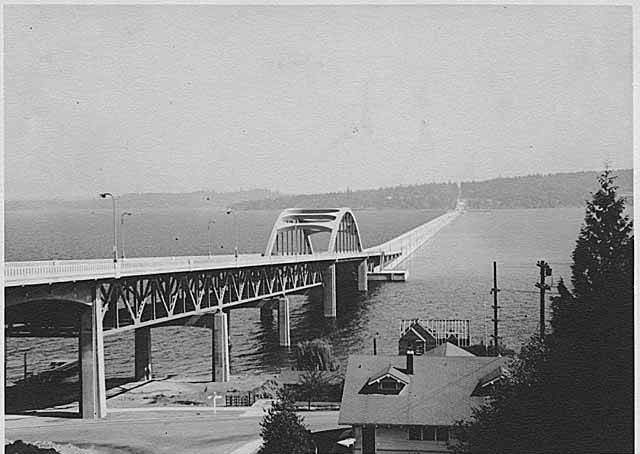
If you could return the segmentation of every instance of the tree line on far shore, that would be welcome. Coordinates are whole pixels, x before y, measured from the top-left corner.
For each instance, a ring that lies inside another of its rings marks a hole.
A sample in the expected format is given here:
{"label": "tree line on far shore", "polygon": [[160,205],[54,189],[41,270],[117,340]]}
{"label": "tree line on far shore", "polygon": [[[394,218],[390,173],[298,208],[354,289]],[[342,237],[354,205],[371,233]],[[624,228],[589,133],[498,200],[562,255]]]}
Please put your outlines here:
{"label": "tree line on far shore", "polygon": [[[387,208],[410,209],[450,209],[455,207],[458,196],[466,201],[466,208],[477,209],[582,207],[588,198],[591,191],[596,189],[597,172],[575,172],[491,179],[484,181],[462,182],[460,191],[457,184],[452,182],[397,186],[384,188],[302,195],[280,195],[263,199],[254,199],[238,203],[234,207],[245,210],[266,209],[283,209],[289,207],[303,207],[314,208],[347,206],[353,209],[376,209]],[[630,195],[632,191],[632,170],[617,170],[618,182],[621,194]]]}

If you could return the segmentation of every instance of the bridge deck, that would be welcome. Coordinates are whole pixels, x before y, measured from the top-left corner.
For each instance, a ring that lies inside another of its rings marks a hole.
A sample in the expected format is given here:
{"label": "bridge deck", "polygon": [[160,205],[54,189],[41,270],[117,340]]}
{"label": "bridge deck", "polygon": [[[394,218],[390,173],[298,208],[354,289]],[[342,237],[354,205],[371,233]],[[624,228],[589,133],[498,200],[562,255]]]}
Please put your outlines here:
{"label": "bridge deck", "polygon": [[174,273],[195,271],[232,269],[298,263],[357,260],[380,255],[381,251],[376,248],[360,252],[304,254],[280,256],[264,256],[260,254],[241,254],[236,259],[234,255],[162,257],[127,258],[115,263],[109,259],[39,261],[5,262],[5,286],[10,287],[65,282],[93,280],[167,273]]}

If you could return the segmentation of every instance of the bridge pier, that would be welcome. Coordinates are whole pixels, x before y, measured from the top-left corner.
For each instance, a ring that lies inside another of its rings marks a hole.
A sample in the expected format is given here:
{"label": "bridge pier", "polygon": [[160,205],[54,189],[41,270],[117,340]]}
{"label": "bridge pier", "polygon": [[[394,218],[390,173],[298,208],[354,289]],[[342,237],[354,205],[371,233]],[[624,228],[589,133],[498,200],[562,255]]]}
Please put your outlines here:
{"label": "bridge pier", "polygon": [[358,265],[358,290],[362,292],[367,292],[368,290],[367,271],[368,273],[368,263],[366,259]]}
{"label": "bridge pier", "polygon": [[79,339],[79,376],[81,391],[79,406],[80,416],[84,419],[98,419],[106,416],[106,385],[105,380],[102,311],[100,303],[95,297],[92,306],[84,308],[80,314]]}
{"label": "bridge pier", "polygon": [[[230,352],[232,348],[231,337],[231,332],[230,334],[231,328],[231,308],[230,308],[225,311],[225,312],[227,316],[227,329],[226,327],[227,333],[227,340],[228,348],[229,352]],[[230,355],[228,355],[229,357],[229,364],[230,362]]]}
{"label": "bridge pier", "polygon": [[260,307],[260,320],[264,323],[271,323],[273,318],[273,310],[270,304],[266,302],[264,302]]}
{"label": "bridge pier", "polygon": [[229,358],[228,327],[227,314],[221,310],[213,314],[212,347],[212,381],[217,382],[228,382],[230,373]]}
{"label": "bridge pier", "polygon": [[324,293],[323,300],[324,316],[327,318],[336,318],[336,267],[335,263],[323,271],[323,283]]}
{"label": "bridge pier", "polygon": [[135,381],[151,380],[152,376],[152,367],[151,344],[151,327],[144,327],[142,328],[135,329]]}
{"label": "bridge pier", "polygon": [[291,344],[290,339],[290,311],[289,300],[285,294],[283,297],[279,299],[278,314],[278,324],[279,342],[280,346],[286,347],[290,347]]}

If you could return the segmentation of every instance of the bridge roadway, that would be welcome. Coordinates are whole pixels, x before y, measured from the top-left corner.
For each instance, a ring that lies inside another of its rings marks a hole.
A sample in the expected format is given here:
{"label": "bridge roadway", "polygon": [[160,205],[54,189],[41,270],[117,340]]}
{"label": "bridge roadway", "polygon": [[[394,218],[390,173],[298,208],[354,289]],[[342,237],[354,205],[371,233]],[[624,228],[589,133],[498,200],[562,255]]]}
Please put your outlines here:
{"label": "bridge roadway", "polygon": [[[79,341],[80,412],[83,418],[100,418],[106,414],[106,399],[103,342],[104,335],[130,330],[135,332],[135,378],[141,381],[152,377],[151,347],[151,327],[165,324],[184,323],[188,325],[209,317],[208,325],[212,327],[212,381],[228,381],[229,375],[228,315],[233,307],[260,307],[261,317],[270,318],[276,308],[280,346],[290,347],[289,300],[286,295],[322,286],[324,316],[336,318],[336,270],[348,279],[355,279],[359,291],[367,292],[367,277],[369,273],[395,267],[459,214],[459,210],[449,212],[375,248],[363,249],[356,221],[350,209],[343,208],[321,210],[288,209],[283,211],[274,226],[264,254],[176,257],[130,258],[116,262],[104,259],[24,262],[6,262],[5,267],[5,335],[10,336],[77,336]],[[310,237],[319,232],[328,232],[330,236],[327,251],[315,251]]]}
{"label": "bridge roadway", "polygon": [[[114,263],[113,259],[37,261],[5,262],[5,287],[12,287],[33,285],[120,278],[169,273],[175,273],[211,270],[224,270],[303,263],[324,262],[340,262],[371,259],[378,261],[383,250],[372,248],[359,252],[322,252],[304,255],[300,254],[280,256],[264,256],[264,254],[239,254],[237,258],[233,255],[160,257],[126,258]],[[401,250],[393,251],[387,250],[385,255],[388,261],[401,255]]]}

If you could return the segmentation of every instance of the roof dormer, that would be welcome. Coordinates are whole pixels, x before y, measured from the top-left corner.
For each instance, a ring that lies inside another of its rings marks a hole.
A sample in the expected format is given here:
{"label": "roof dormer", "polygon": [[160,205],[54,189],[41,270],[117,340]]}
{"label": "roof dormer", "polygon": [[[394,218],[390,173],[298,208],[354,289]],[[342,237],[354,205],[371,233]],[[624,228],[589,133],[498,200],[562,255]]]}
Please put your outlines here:
{"label": "roof dormer", "polygon": [[364,385],[359,394],[372,394],[395,395],[399,394],[410,381],[410,377],[405,373],[390,365],[388,367],[371,377]]}

